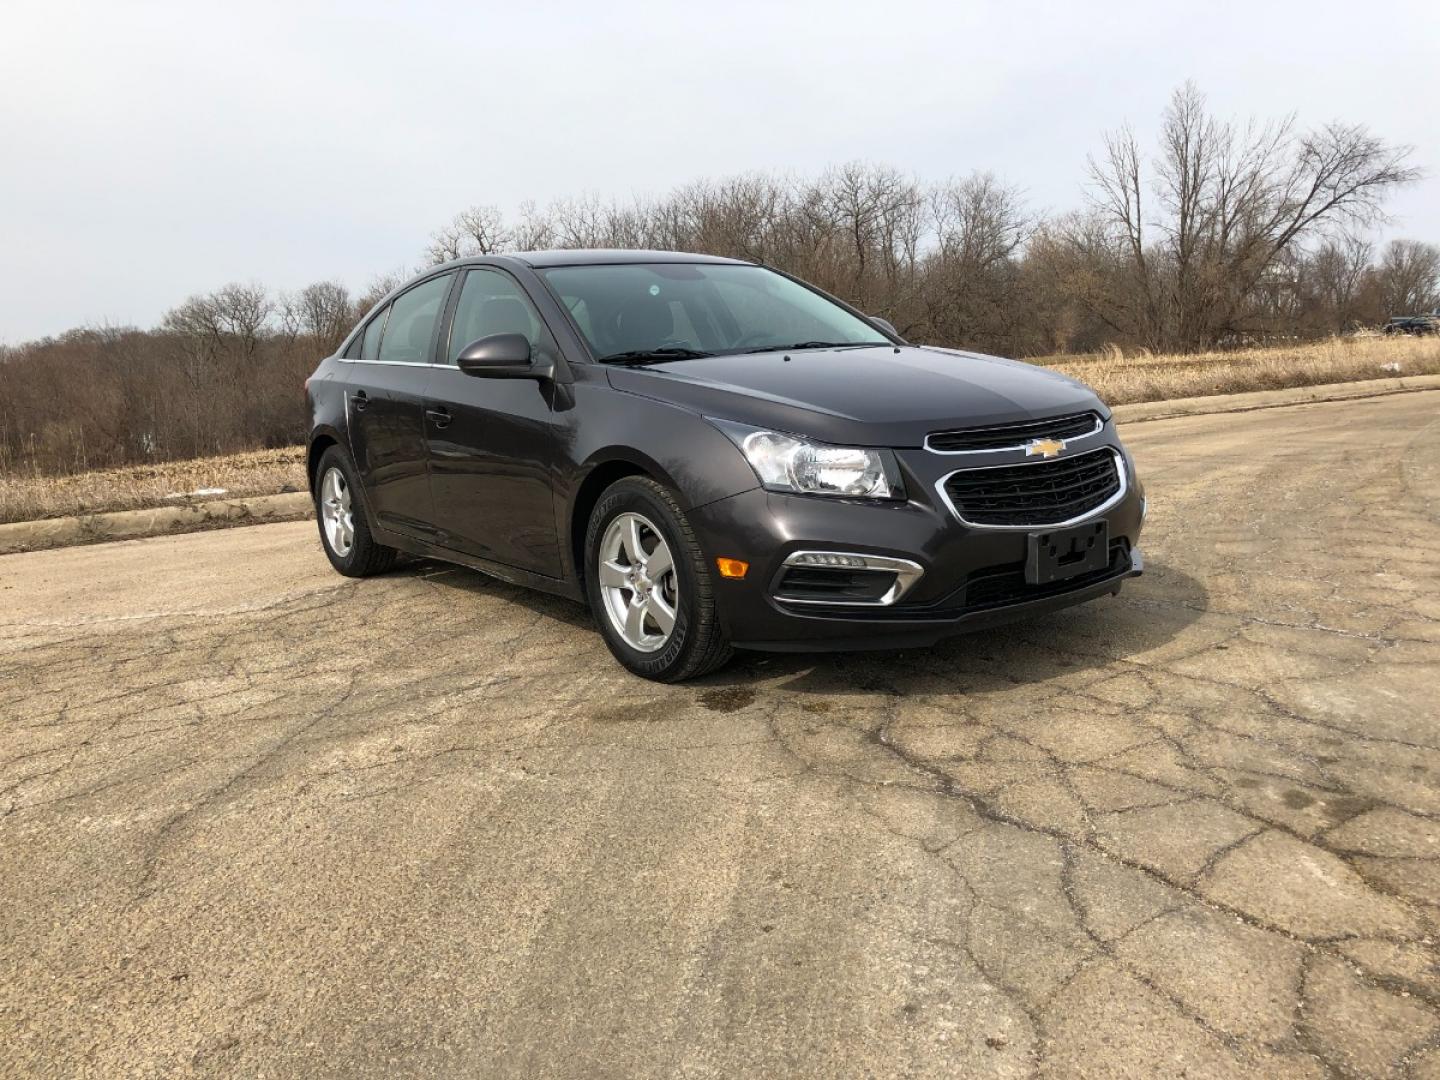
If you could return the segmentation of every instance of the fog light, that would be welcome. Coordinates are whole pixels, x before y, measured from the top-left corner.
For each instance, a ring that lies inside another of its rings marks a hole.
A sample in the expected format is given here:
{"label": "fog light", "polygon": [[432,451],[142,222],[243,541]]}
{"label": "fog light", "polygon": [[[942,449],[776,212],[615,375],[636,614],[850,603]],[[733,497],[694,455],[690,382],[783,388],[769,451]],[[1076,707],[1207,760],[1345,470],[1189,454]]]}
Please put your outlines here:
{"label": "fog light", "polygon": [[814,552],[802,552],[786,561],[791,565],[819,566],[864,569],[869,565],[865,558],[858,556],[834,553]]}
{"label": "fog light", "polygon": [[748,571],[749,563],[742,560],[722,557],[717,557],[716,562],[721,577],[731,579],[743,579]]}
{"label": "fog light", "polygon": [[[921,565],[911,560],[897,557],[846,552],[808,550],[793,552],[783,562],[787,569],[776,585],[776,598],[785,603],[887,606],[896,602],[925,574]],[[808,593],[804,596],[796,595],[792,590],[802,586]],[[877,582],[886,586],[877,596]],[[882,575],[877,580],[872,574]]]}

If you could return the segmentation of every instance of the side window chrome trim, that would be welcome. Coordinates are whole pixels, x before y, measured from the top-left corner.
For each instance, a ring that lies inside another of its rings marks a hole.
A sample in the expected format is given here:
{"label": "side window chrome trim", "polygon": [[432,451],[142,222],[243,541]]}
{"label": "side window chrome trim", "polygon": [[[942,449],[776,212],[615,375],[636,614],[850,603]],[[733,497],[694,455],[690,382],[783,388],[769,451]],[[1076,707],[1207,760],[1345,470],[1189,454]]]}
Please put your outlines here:
{"label": "side window chrome trim", "polygon": [[343,357],[337,357],[338,362],[357,364],[364,364],[378,366],[391,366],[407,368],[447,368],[459,370],[456,365],[427,362],[392,361],[376,360],[350,359]]}

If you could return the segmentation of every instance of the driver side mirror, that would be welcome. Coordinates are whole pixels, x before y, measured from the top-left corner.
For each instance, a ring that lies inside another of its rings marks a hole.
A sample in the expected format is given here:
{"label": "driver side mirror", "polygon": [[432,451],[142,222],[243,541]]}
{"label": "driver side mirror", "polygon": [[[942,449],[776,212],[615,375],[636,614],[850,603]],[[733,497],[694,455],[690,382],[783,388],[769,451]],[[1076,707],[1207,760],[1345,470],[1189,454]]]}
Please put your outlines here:
{"label": "driver side mirror", "polygon": [[893,336],[899,338],[900,336],[893,324],[886,319],[880,316],[870,315],[868,317],[871,322],[879,326]]}
{"label": "driver side mirror", "polygon": [[533,356],[529,341],[524,335],[516,333],[502,333],[481,338],[467,345],[457,357],[457,365],[461,371],[470,376],[486,378],[519,378],[548,379],[554,376],[554,362],[543,355]]}

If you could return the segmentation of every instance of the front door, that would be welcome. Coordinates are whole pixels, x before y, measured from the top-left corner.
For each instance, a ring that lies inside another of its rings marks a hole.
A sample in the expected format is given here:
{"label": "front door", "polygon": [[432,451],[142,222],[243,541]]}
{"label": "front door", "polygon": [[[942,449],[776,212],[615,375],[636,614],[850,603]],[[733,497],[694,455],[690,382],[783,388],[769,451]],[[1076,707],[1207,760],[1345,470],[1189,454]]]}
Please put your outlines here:
{"label": "front door", "polygon": [[347,407],[351,450],[370,504],[380,527],[433,540],[433,504],[428,481],[424,432],[424,394],[433,370],[435,338],[454,274],[424,280],[404,293],[372,318],[365,330],[360,357],[351,364]]}
{"label": "front door", "polygon": [[555,405],[556,385],[546,380],[477,378],[463,374],[454,360],[469,343],[497,333],[525,334],[534,352],[557,349],[541,318],[517,282],[501,269],[477,268],[466,272],[442,354],[443,365],[435,368],[425,395],[426,435],[435,519],[443,546],[553,578],[562,576],[552,480],[553,467],[562,442]]}

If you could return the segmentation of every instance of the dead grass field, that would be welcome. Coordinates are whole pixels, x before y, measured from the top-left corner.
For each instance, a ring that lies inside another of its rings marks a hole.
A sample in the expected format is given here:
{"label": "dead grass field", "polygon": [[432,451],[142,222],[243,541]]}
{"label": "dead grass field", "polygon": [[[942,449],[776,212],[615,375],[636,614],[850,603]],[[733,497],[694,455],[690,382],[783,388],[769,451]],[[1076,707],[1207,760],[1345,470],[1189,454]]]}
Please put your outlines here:
{"label": "dead grass field", "polygon": [[166,496],[220,487],[225,492],[208,498],[231,498],[305,489],[304,448],[297,447],[119,468],[64,476],[0,474],[0,523],[180,504],[205,498],[170,498]]}
{"label": "dead grass field", "polygon": [[1111,405],[1382,378],[1394,376],[1440,373],[1440,337],[1375,337],[1339,337],[1321,341],[1220,352],[1162,355],[1144,352],[1122,355],[1117,349],[1103,354],[1044,357],[1031,361],[1058,370],[1088,383]]}
{"label": "dead grass field", "polygon": [[[1118,349],[1104,354],[1055,356],[1032,360],[1088,382],[1110,405],[1409,375],[1440,373],[1440,338],[1338,337],[1322,342],[1186,355],[1121,354]],[[0,474],[0,523],[150,507],[186,501],[166,496],[209,488],[225,488],[222,499],[305,489],[303,448],[297,447],[60,476],[47,476],[22,473]]]}

